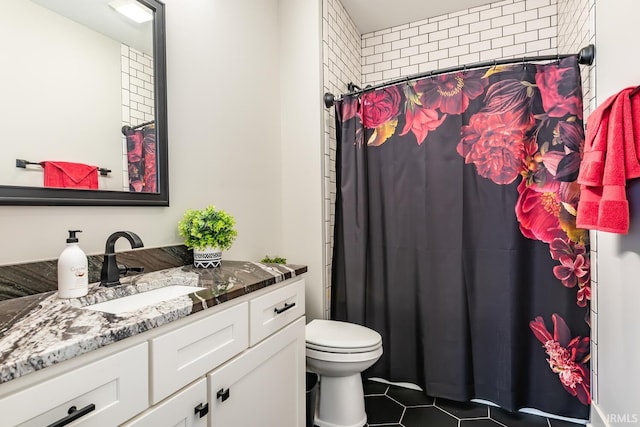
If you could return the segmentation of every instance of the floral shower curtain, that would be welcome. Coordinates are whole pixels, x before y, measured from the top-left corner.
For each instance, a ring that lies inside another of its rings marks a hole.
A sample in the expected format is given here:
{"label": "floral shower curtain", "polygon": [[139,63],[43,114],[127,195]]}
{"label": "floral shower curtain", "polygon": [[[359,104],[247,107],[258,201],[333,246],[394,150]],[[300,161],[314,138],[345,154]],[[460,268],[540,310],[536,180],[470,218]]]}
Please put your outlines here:
{"label": "floral shower curtain", "polygon": [[157,186],[156,137],[155,126],[147,126],[141,129],[132,130],[126,135],[129,182],[129,190],[132,192],[143,192],[154,193],[158,191]]}
{"label": "floral shower curtain", "polygon": [[337,151],[337,192],[332,283],[332,318],[369,326],[383,335],[384,355],[366,374],[396,381],[407,381],[421,385],[429,395],[463,401],[475,398],[491,401],[510,411],[530,407],[561,416],[588,419],[590,399],[589,353],[590,349],[589,301],[590,295],[588,232],[574,226],[579,187],[576,181],[584,139],[580,74],[576,56],[548,64],[523,63],[427,77],[364,93],[360,97],[346,96],[336,105]]}

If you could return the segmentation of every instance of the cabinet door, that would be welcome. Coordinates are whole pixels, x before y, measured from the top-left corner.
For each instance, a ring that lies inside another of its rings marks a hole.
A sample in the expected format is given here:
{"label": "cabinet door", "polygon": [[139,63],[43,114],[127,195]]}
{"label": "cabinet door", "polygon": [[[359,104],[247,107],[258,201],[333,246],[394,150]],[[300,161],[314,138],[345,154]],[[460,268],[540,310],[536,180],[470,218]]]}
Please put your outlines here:
{"label": "cabinet door", "polygon": [[249,350],[209,374],[210,420],[209,427],[299,427],[305,425],[305,321],[302,317]]}
{"label": "cabinet door", "polygon": [[156,427],[160,426],[173,427],[206,427],[208,416],[206,378],[202,379],[184,389],[123,425],[123,427]]}
{"label": "cabinet door", "polygon": [[162,335],[151,340],[151,403],[155,404],[200,377],[204,377],[211,369],[228,360],[248,347],[248,306],[246,302],[214,314]]}
{"label": "cabinet door", "polygon": [[[148,405],[148,357],[147,344],[143,343],[86,365],[0,399],[0,426],[46,426],[62,420],[76,419],[72,426],[97,426],[112,427],[121,423],[146,409]],[[70,408],[76,409],[72,414]]]}

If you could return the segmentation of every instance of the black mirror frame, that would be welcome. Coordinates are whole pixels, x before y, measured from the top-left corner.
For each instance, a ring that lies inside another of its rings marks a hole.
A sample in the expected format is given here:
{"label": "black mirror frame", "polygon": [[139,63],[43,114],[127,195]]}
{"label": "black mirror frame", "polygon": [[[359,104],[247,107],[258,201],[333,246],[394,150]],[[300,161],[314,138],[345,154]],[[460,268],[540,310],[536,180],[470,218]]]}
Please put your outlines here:
{"label": "black mirror frame", "polygon": [[9,186],[0,185],[0,205],[61,206],[169,206],[168,153],[166,62],[166,45],[164,4],[157,0],[137,0],[154,12],[153,32],[155,103],[155,120],[158,170],[157,176],[160,193],[150,193],[126,192],[100,190],[88,190]]}

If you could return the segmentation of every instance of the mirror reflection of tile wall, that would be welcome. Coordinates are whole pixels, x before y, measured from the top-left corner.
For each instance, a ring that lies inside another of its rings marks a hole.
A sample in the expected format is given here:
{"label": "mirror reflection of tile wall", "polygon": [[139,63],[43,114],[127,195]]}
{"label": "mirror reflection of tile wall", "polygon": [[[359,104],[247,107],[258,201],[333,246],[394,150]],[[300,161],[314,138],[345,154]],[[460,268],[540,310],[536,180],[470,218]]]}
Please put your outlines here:
{"label": "mirror reflection of tile wall", "polygon": [[[138,124],[154,120],[155,116],[154,105],[154,89],[153,84],[154,80],[153,61],[152,57],[144,53],[122,43],[121,49],[122,67],[122,118],[123,124],[134,126]],[[127,145],[124,135],[122,141],[123,146],[122,150],[123,156],[122,166],[123,174],[123,191],[129,191],[128,178]]]}

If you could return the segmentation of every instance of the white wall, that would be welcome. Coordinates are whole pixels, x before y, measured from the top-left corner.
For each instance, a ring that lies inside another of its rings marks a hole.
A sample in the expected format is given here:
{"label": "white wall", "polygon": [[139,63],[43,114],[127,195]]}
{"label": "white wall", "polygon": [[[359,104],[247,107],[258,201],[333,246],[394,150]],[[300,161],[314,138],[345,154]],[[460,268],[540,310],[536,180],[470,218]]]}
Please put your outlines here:
{"label": "white wall", "polygon": [[[640,424],[640,390],[637,385],[640,380],[640,350],[638,306],[640,299],[640,287],[638,281],[640,270],[640,189],[636,180],[627,184],[632,215],[629,235],[619,235],[603,232],[597,232],[596,302],[597,320],[593,326],[592,334],[597,342],[597,402],[592,407],[592,422],[597,426],[603,425],[620,426]],[[595,0],[596,71],[596,95],[598,105],[609,96],[628,86],[640,84],[638,71],[640,60],[630,42],[637,39],[638,26],[637,19],[640,14],[640,3],[636,0]]]}
{"label": "white wall", "polygon": [[[280,94],[282,157],[282,255],[290,262],[307,264],[309,269],[306,280],[306,306],[307,319],[322,318],[324,308],[323,265],[323,243],[322,154],[322,107],[321,4],[319,0],[279,0],[280,56]],[[277,108],[276,102],[272,108]]]}
{"label": "white wall", "polygon": [[35,165],[25,169],[15,168],[15,159],[25,159],[32,162],[51,160],[85,163],[113,170],[109,177],[99,179],[99,188],[120,190],[122,186],[121,115],[121,84],[120,43],[102,35],[31,2],[20,0],[3,0],[0,18],[0,38],[2,45],[3,64],[0,68],[0,128],[2,132],[2,155],[0,163],[0,183],[24,186],[43,186],[43,169]]}
{"label": "white wall", "polygon": [[151,226],[152,230],[160,228],[165,235],[158,243],[163,244],[182,242],[174,229],[185,208],[214,204],[236,217],[239,238],[225,257],[235,259],[258,260],[266,254],[282,253],[281,201],[282,197],[281,170],[284,166],[280,142],[279,77],[279,24],[277,0],[202,1],[198,0],[166,0],[167,34],[170,187],[171,207],[158,215],[158,223]]}

